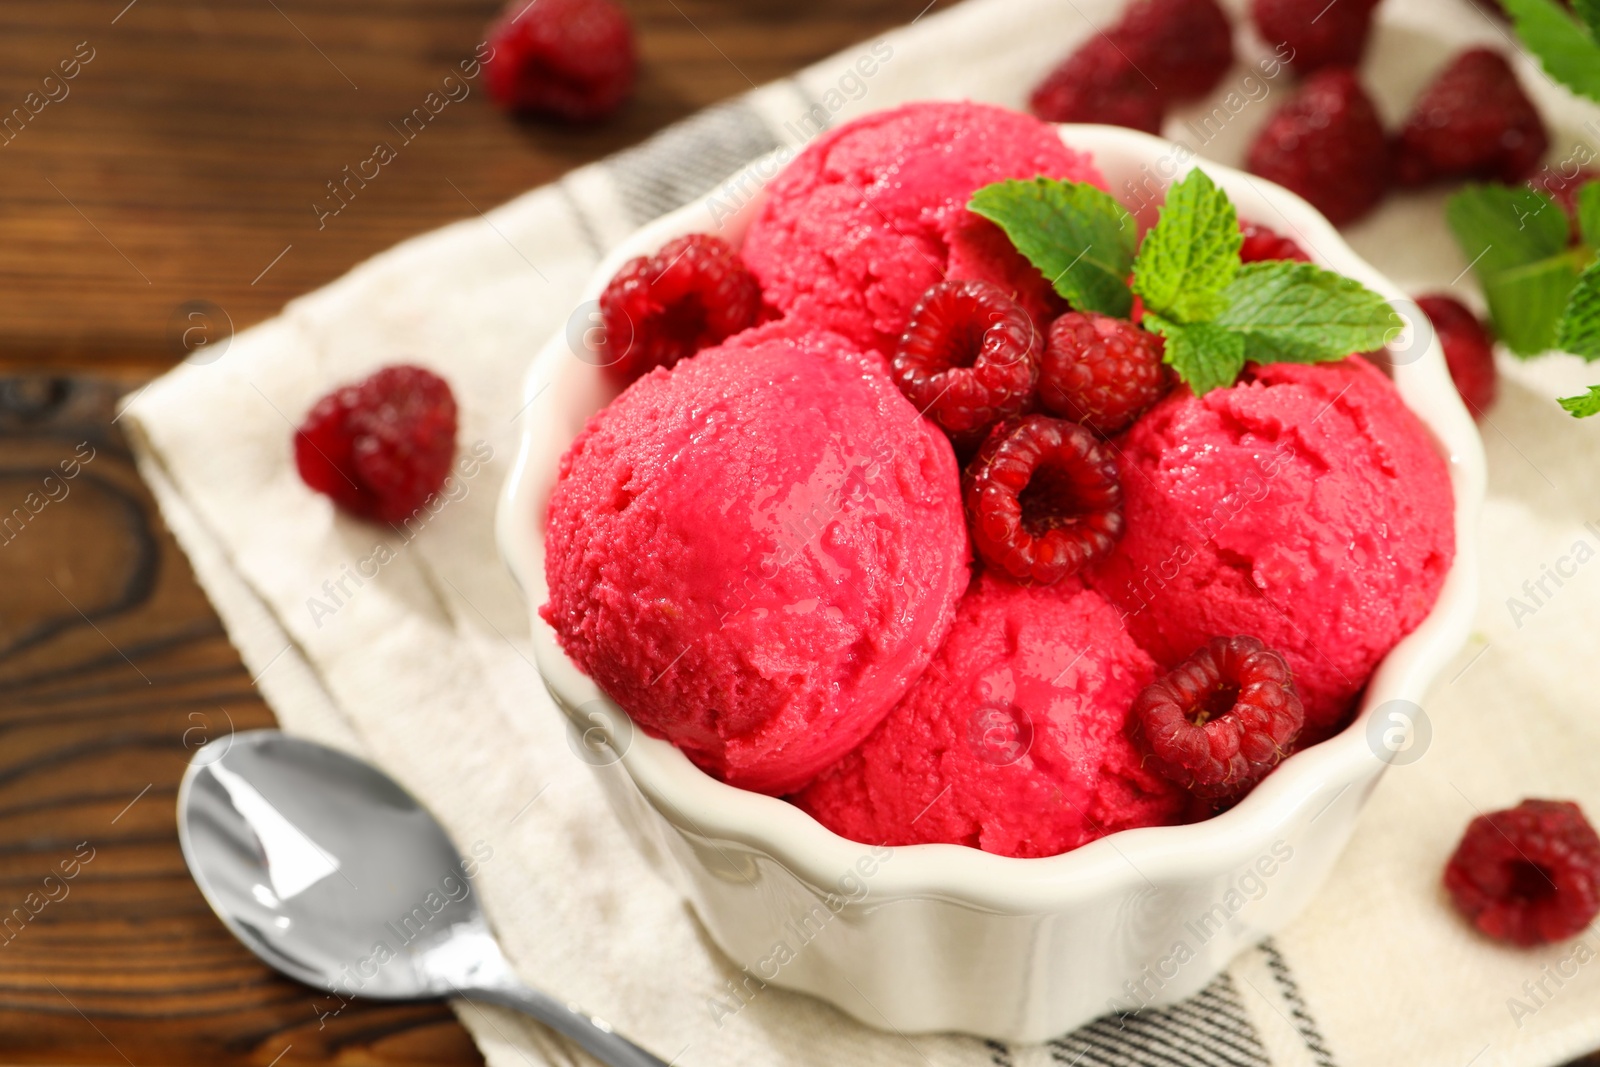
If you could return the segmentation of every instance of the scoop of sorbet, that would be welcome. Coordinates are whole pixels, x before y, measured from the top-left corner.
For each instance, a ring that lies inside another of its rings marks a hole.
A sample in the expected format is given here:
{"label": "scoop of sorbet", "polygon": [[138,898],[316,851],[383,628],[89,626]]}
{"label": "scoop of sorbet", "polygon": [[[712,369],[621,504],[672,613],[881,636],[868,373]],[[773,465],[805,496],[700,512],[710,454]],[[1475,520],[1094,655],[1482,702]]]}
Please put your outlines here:
{"label": "scoop of sorbet", "polygon": [[1127,531],[1110,557],[1087,573],[1087,582],[1125,610],[1133,637],[1168,670],[1215,636],[1251,635],[1285,656],[1307,711],[1304,744],[1323,740],[1348,722],[1354,699],[1384,655],[1431,611],[1454,556],[1454,502],[1445,460],[1388,379],[1359,356],[1314,366],[1275,364],[1254,368],[1239,384],[1196,397],[1186,388],[1173,391],[1117,442]]}
{"label": "scoop of sorbet", "polygon": [[706,770],[737,786],[775,794],[798,788],[861,741],[921,673],[946,634],[970,575],[956,461],[947,439],[911,407],[874,359],[834,333],[801,331],[781,323],[744,333],[675,366],[643,377],[591,420],[564,456],[547,515],[546,561],[549,601],[540,610],[569,656],[648,732],[668,739]]}
{"label": "scoop of sorbet", "polygon": [[1022,586],[985,573],[961,603],[953,630],[926,673],[864,744],[793,799],[826,826],[853,840],[874,844],[952,843],[1019,858],[1055,855],[1120,829],[1179,821],[1187,803],[1183,790],[1143,767],[1143,757],[1125,733],[1130,705],[1155,674],[1154,662],[1128,636],[1117,609],[1073,577],[1051,586]]}
{"label": "scoop of sorbet", "polygon": [[769,185],[765,204],[752,224],[741,253],[770,303],[787,317],[823,326],[890,357],[916,303],[931,286],[947,278],[994,282],[1016,298],[1042,330],[1064,306],[1041,273],[1019,254],[999,228],[965,208],[975,190],[1003,179],[1043,176],[1106,185],[1090,158],[1066,148],[1053,127],[1030,116],[990,105],[959,102],[919,102],[865,116],[818,138]]}

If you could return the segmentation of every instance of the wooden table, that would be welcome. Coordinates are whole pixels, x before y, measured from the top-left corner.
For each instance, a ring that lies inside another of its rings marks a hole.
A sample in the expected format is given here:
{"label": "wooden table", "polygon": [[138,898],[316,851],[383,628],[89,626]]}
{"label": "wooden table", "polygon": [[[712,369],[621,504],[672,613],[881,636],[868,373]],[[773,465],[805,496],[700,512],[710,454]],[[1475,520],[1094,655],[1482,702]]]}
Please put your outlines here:
{"label": "wooden table", "polygon": [[[583,130],[511,122],[488,105],[481,89],[449,111],[322,229],[311,206],[346,165],[366,158],[391,119],[408,113],[479,40],[496,0],[7,0],[0,8],[0,117],[37,91],[57,98],[0,136],[0,519],[29,499],[48,501],[15,532],[0,526],[0,1063],[114,1065],[477,1064],[482,1060],[445,1006],[356,1004],[319,1023],[316,995],[260,966],[213,918],[183,868],[172,819],[176,786],[192,749],[220,730],[270,726],[273,721],[134,471],[112,417],[115,398],[178,360],[189,308],[205,307],[206,340],[218,341],[404,237],[467,216],[637,140],[672,121],[915,16],[928,0],[625,0],[639,26],[643,68],[637,100],[605,127]],[[60,500],[45,475],[91,452],[94,457]],[[44,82],[66,62],[74,78]]]}
{"label": "wooden table", "polygon": [[[288,299],[324,283],[397,240],[486,209],[696,111],[915,16],[928,0],[624,0],[639,27],[643,74],[635,102],[603,128],[582,130],[508,121],[480,90],[447,111],[321,230],[312,206],[346,165],[365,159],[391,120],[409,113],[480,40],[496,0],[8,0],[0,6],[0,117],[36,93],[37,113],[0,131],[0,518],[33,499],[37,513],[0,531],[0,1063],[118,1065],[472,1064],[482,1060],[444,1005],[356,1005],[319,1024],[314,993],[260,966],[213,918],[183,868],[172,813],[177,782],[193,748],[221,729],[269,726],[273,721],[135,473],[112,417],[114,398],[180,359],[182,330],[203,323],[211,341],[270,316]],[[66,495],[45,476],[93,452]],[[209,318],[173,324],[193,301],[206,301]]]}

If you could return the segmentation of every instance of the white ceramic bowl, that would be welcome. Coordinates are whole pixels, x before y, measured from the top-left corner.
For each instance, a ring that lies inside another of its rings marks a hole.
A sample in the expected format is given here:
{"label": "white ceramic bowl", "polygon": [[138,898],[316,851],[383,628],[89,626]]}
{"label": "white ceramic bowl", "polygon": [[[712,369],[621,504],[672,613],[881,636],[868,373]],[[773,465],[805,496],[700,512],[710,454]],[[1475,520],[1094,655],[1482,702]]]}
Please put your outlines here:
{"label": "white ceramic bowl", "polygon": [[[907,1032],[958,1031],[1009,1041],[1038,1042],[1106,1013],[1174,1002],[1200,990],[1236,953],[1284,925],[1308,903],[1353,831],[1359,810],[1393,755],[1377,741],[1408,714],[1467,638],[1476,596],[1476,524],[1485,485],[1481,441],[1451,384],[1439,344],[1426,329],[1395,368],[1396,386],[1448,456],[1457,506],[1455,563],[1431,616],[1389,654],[1370,682],[1358,719],[1339,736],[1291,757],[1234,809],[1200,824],[1122,831],[1055,858],[1013,859],[950,844],[875,849],[840,838],[785,801],[729,787],[702,772],[668,743],[644,735],[564,656],[547,624],[532,614],[538,666],[555,701],[583,733],[608,797],[636,844],[683,893],[721,949],[750,976],[740,983],[750,991],[763,982],[816,995],[869,1025]],[[561,452],[608,395],[578,331],[548,342],[526,377],[526,432],[501,501],[497,537],[532,610],[547,599],[542,543],[543,518]],[[1295,235],[1326,265],[1400,302],[1405,295],[1351,251],[1332,226],[1302,199],[1261,179],[1208,163],[1202,166],[1228,193],[1243,215]],[[693,203],[638,231],[600,265],[585,296],[592,300],[622,263],[689,231],[716,232],[738,245],[780,160],[769,156],[719,188],[716,200]],[[1093,154],[1115,190],[1152,172],[1169,181],[1186,171],[1184,150],[1155,137],[1106,126],[1064,126],[1063,140]]]}

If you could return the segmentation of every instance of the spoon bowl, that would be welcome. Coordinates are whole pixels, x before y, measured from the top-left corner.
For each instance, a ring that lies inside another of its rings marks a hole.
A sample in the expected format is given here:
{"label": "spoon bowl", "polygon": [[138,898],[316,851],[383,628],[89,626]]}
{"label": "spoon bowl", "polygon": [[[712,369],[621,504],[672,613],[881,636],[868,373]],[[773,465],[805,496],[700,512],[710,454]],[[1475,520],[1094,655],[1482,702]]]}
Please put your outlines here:
{"label": "spoon bowl", "polygon": [[207,902],[232,932],[259,958],[286,975],[339,996],[402,1000],[450,996],[479,999],[530,1014],[612,1067],[664,1067],[662,1061],[615,1034],[609,1026],[522,984],[506,961],[483,914],[472,879],[493,850],[479,843],[465,859],[432,814],[382,771],[345,753],[271,729],[222,737],[195,752],[179,788],[177,808],[179,840],[186,862]]}
{"label": "spoon bowl", "polygon": [[300,981],[350,995],[389,999],[413,999],[448,994],[452,978],[437,969],[437,954],[462,933],[490,936],[469,878],[477,864],[463,859],[435,819],[398,785],[376,769],[339,751],[269,730],[234,735],[200,751],[185,774],[178,797],[180,844],[204,896],[231,931],[263,960]]}

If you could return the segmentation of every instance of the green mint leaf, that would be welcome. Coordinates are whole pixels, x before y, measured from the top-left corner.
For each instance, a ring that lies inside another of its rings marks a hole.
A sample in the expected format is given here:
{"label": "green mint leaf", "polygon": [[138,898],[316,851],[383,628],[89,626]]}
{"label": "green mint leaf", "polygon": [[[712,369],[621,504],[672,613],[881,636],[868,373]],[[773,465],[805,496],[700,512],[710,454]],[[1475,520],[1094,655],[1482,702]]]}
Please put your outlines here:
{"label": "green mint leaf", "polygon": [[1495,328],[1512,352],[1525,357],[1541,354],[1554,346],[1559,321],[1575,284],[1580,263],[1570,245],[1570,222],[1553,198],[1528,188],[1497,185],[1471,185],[1451,198],[1447,206],[1447,221],[1486,294]]}
{"label": "green mint leaf", "polygon": [[1591,36],[1600,41],[1600,0],[1574,0],[1573,6],[1574,10],[1584,21]]}
{"label": "green mint leaf", "polygon": [[1000,226],[1015,247],[1050,280],[1056,291],[1077,309],[1125,318],[1132,312],[1132,297],[1127,281],[1138,245],[1138,226],[1130,214],[1109,194],[1088,184],[1037,178],[1029,180],[1008,180],[982,187],[972,196],[968,209]]}
{"label": "green mint leaf", "polygon": [[[1592,247],[1600,248],[1600,181],[1594,181],[1586,184],[1578,190],[1577,200],[1580,231],[1585,242]],[[1594,0],[1595,4],[1600,5],[1600,0]]]}
{"label": "green mint leaf", "polygon": [[1260,363],[1283,362],[1310,363],[1343,358],[1351,354],[1379,349],[1405,324],[1384,297],[1351,278],[1304,263],[1277,261],[1246,264],[1222,295],[1227,306],[1215,323],[1239,334],[1245,340],[1247,361]]}
{"label": "green mint leaf", "polygon": [[1188,324],[1212,321],[1223,309],[1222,292],[1239,272],[1242,237],[1234,205],[1207,175],[1197,168],[1169,189],[1156,226],[1147,234],[1134,265],[1133,291],[1143,299],[1146,308],[1169,321]]}
{"label": "green mint leaf", "polygon": [[1558,329],[1578,279],[1577,262],[1569,252],[1483,279],[1483,286],[1492,319],[1501,338],[1512,352],[1524,358],[1540,355],[1556,347]]}
{"label": "green mint leaf", "polygon": [[1591,265],[1580,277],[1571,295],[1557,331],[1555,346],[1562,351],[1580,356],[1589,361],[1600,359],[1600,262]]}
{"label": "green mint leaf", "polygon": [[1596,26],[1596,3],[1590,2],[1581,5],[1588,27],[1581,25],[1553,0],[1503,0],[1504,7],[1512,17],[1517,34],[1541,62],[1547,74],[1577,93],[1600,101],[1600,43],[1600,26]]}
{"label": "green mint leaf", "polygon": [[1246,345],[1244,335],[1210,323],[1178,323],[1148,312],[1143,319],[1144,327],[1165,336],[1164,360],[1197,395],[1202,395],[1212,389],[1232,386],[1246,363]]}
{"label": "green mint leaf", "polygon": [[1478,184],[1469,186],[1449,199],[1446,211],[1447,221],[1461,249],[1479,278],[1486,281],[1493,276],[1560,254],[1567,249],[1570,239],[1570,221],[1552,197],[1528,188]]}
{"label": "green mint leaf", "polygon": [[1585,418],[1600,414],[1600,385],[1590,387],[1586,394],[1580,396],[1559,398],[1558,403],[1575,418]]}

